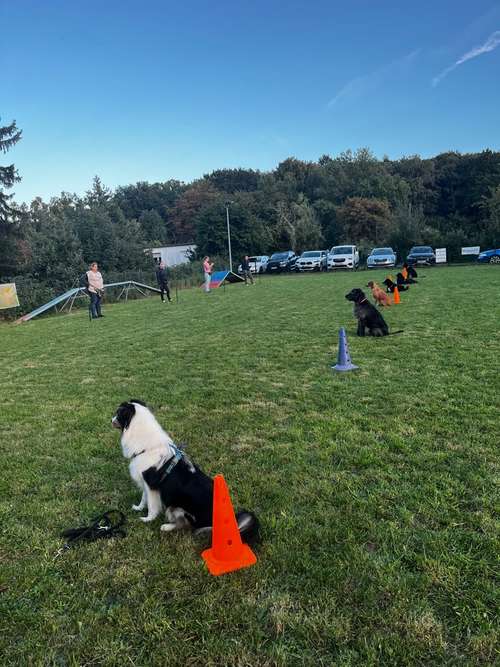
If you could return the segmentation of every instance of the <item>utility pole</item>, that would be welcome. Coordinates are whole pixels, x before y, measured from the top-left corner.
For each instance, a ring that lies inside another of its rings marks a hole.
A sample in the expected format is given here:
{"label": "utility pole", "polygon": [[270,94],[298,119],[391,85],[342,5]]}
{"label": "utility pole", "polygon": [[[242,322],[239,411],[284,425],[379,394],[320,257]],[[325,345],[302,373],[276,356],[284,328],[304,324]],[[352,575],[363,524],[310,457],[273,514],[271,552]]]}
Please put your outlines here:
{"label": "utility pole", "polygon": [[232,258],[231,245],[230,228],[229,207],[232,202],[228,201],[226,201],[225,205],[226,209],[226,213],[227,231],[228,240],[229,260],[230,270],[232,273]]}

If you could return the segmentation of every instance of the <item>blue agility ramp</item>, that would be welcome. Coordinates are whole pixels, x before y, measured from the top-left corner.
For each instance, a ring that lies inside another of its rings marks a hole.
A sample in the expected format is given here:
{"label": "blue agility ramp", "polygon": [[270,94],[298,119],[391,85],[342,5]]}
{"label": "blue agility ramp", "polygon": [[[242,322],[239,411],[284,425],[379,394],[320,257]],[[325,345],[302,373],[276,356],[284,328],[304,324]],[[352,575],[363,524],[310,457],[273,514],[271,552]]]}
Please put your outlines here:
{"label": "blue agility ramp", "polygon": [[231,271],[227,269],[219,271],[212,274],[210,284],[210,288],[214,289],[219,287],[225,283],[233,283],[244,282],[243,278]]}
{"label": "blue agility ramp", "polygon": [[[44,313],[53,308],[58,309],[59,304],[62,304],[58,311],[63,311],[67,306],[70,313],[75,300],[78,296],[89,296],[85,287],[80,287],[71,289],[64,293],[56,297],[50,301],[16,320],[17,323],[27,322],[35,317]],[[123,287],[117,299],[118,301],[124,294],[127,301],[129,290],[134,288],[146,297],[146,293],[142,290],[147,290],[151,292],[160,293],[159,289],[131,280],[129,281],[112,283],[103,285],[105,289],[110,288]]]}
{"label": "blue agility ramp", "polygon": [[78,296],[79,293],[84,291],[84,288],[74,288],[69,290],[63,294],[55,298],[50,301],[18,319],[17,322],[24,322],[28,321],[41,314],[53,307],[55,307],[59,304],[72,298]]}

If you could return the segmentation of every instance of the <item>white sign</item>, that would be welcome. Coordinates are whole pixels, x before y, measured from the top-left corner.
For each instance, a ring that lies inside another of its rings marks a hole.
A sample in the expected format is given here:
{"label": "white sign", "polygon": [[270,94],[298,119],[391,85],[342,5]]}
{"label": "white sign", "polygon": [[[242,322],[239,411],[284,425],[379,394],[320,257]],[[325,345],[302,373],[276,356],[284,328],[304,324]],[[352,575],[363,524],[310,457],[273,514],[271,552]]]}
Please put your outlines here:
{"label": "white sign", "polygon": [[440,248],[435,250],[436,262],[437,263],[446,263],[447,261],[447,252],[446,248]]}
{"label": "white sign", "polygon": [[9,308],[18,307],[19,305],[15,283],[8,283],[0,285],[0,309],[5,309]]}
{"label": "white sign", "polygon": [[479,255],[480,253],[480,248],[479,246],[476,246],[472,247],[462,247],[461,252],[462,255]]}

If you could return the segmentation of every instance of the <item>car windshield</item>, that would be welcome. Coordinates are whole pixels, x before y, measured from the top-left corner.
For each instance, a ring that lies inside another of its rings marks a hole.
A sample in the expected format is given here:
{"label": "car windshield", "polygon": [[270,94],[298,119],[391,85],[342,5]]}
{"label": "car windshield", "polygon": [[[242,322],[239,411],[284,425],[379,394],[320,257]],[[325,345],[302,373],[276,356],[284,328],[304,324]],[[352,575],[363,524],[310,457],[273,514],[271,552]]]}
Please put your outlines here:
{"label": "car windshield", "polygon": [[308,251],[303,253],[302,253],[301,257],[303,258],[314,257],[320,257],[321,255],[322,254],[318,251]]}
{"label": "car windshield", "polygon": [[432,253],[432,249],[429,247],[424,246],[420,246],[418,247],[414,247],[411,252],[414,253],[423,253],[427,254]]}
{"label": "car windshield", "polygon": [[288,258],[288,254],[286,253],[276,253],[272,255],[271,260],[285,260]]}
{"label": "car windshield", "polygon": [[373,248],[371,255],[385,255],[394,254],[392,248],[375,248],[374,250]]}
{"label": "car windshield", "polygon": [[332,248],[330,254],[335,255],[353,254],[353,250],[351,246],[347,246],[343,247],[338,247]]}
{"label": "car windshield", "polygon": [[249,257],[248,261],[252,263],[258,262],[262,259],[259,257]]}

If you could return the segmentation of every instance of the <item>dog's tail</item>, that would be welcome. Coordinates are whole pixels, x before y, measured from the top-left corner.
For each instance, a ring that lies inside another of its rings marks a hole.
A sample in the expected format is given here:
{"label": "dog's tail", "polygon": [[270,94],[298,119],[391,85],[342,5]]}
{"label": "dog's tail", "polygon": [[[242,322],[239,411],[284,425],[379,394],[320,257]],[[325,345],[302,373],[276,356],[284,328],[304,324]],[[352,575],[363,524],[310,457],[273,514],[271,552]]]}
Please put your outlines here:
{"label": "dog's tail", "polygon": [[[260,541],[260,524],[255,514],[247,510],[241,510],[236,513],[236,518],[238,527],[242,541],[248,544],[252,545]],[[212,526],[205,526],[194,531],[194,535],[197,537],[206,537],[212,535]]]}
{"label": "dog's tail", "polygon": [[392,332],[391,332],[386,335],[394,335],[399,334],[404,332],[404,330],[400,330]]}
{"label": "dog's tail", "polygon": [[246,510],[241,510],[236,514],[236,518],[242,541],[250,544],[254,544],[260,540],[260,524],[255,514]]}

